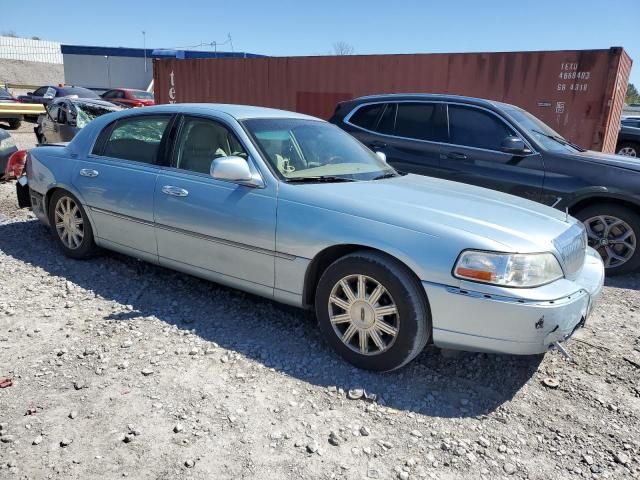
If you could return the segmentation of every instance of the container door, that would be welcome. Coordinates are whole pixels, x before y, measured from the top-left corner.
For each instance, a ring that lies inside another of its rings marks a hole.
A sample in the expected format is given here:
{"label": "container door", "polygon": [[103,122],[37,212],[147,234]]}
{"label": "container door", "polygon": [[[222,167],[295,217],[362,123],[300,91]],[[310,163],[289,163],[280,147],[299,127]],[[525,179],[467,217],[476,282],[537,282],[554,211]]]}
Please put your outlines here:
{"label": "container door", "polygon": [[540,201],[543,187],[544,169],[541,155],[537,153],[526,155],[516,155],[500,151],[502,142],[508,136],[517,135],[514,129],[495,113],[484,109],[466,105],[450,104],[448,108],[449,128],[449,139],[445,150],[441,152],[440,161],[445,177],[451,180],[475,185],[512,194],[535,201]]}

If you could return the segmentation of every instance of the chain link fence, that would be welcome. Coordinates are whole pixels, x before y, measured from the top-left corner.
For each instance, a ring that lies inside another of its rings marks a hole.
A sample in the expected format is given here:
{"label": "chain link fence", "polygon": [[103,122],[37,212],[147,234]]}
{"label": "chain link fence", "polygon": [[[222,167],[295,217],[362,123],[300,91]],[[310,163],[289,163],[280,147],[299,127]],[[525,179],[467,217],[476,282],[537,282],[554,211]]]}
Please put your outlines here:
{"label": "chain link fence", "polygon": [[0,59],[57,64],[63,65],[63,60],[60,43],[56,42],[30,39],[6,36],[0,36]]}

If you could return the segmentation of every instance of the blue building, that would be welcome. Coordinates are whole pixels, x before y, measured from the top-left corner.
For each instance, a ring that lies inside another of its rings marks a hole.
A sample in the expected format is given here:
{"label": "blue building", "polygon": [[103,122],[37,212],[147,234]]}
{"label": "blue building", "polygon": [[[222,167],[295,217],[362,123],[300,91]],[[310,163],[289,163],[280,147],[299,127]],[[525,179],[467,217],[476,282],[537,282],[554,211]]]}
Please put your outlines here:
{"label": "blue building", "polygon": [[68,45],[60,45],[63,59],[65,83],[100,90],[120,87],[147,90],[153,78],[153,58],[176,58],[180,59],[203,58],[246,58],[261,57],[262,55],[240,52],[221,52],[186,50],[162,49],[147,49]]}

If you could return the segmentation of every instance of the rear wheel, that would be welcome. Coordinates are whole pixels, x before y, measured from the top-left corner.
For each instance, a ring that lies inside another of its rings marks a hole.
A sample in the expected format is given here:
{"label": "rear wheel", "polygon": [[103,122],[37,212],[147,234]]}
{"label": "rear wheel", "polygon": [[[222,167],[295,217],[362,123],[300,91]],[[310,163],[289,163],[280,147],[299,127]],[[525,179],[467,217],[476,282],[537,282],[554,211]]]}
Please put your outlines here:
{"label": "rear wheel", "polygon": [[67,191],[59,190],[53,194],[49,204],[49,218],[57,243],[67,257],[78,259],[83,259],[88,258],[95,254],[97,248],[94,239],[92,229],[87,217],[86,213],[77,198]]}
{"label": "rear wheel", "polygon": [[316,293],[315,309],[321,330],[325,338],[335,351],[345,359],[359,368],[377,371],[387,371],[400,368],[417,356],[427,343],[431,330],[431,319],[425,294],[418,280],[404,265],[389,256],[375,252],[361,251],[342,257],[329,266],[320,279]]}
{"label": "rear wheel", "polygon": [[623,142],[617,145],[616,152],[619,155],[635,157],[640,157],[640,144],[633,142]]}
{"label": "rear wheel", "polygon": [[640,248],[638,236],[640,232],[640,216],[630,209],[624,206],[615,204],[601,204],[588,207],[578,212],[575,216],[583,222],[587,232],[589,245],[599,252],[603,260],[608,275],[614,275],[630,273],[640,269]]}

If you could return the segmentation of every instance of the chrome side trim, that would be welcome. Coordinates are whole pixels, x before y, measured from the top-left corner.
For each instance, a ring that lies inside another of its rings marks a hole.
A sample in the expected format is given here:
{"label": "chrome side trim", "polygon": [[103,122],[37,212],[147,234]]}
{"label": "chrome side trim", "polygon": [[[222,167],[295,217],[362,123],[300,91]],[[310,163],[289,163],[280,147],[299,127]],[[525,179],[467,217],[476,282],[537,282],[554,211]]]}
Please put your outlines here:
{"label": "chrome side trim", "polygon": [[113,212],[90,206],[89,209],[94,212],[103,214],[118,218],[124,219],[130,221],[152,227],[154,226],[154,223],[139,218],[126,215],[120,214]]}
{"label": "chrome side trim", "polygon": [[91,211],[123,219],[141,224],[158,228],[168,231],[181,234],[208,241],[238,248],[280,258],[291,261],[299,258],[294,255],[282,252],[274,251],[242,243],[198,233],[166,225],[146,221],[138,218],[116,213],[98,208],[92,207],[88,207]]}
{"label": "chrome side trim", "polygon": [[[493,153],[497,153],[503,155],[511,155],[501,151],[449,143],[410,138],[387,134],[370,130],[351,123],[349,120],[360,108],[371,105],[385,104],[416,103],[437,104],[456,105],[483,110],[491,114],[510,127],[532,152],[522,156],[531,156],[539,153],[531,146],[529,141],[523,137],[519,130],[507,119],[487,108],[475,105],[458,102],[451,102],[439,100],[417,100],[381,100],[364,103],[357,106],[343,118],[343,122],[356,129],[375,135],[401,140],[405,140],[438,145],[467,148],[474,150]],[[450,128],[448,122],[447,128]]]}

